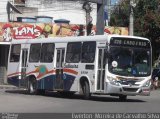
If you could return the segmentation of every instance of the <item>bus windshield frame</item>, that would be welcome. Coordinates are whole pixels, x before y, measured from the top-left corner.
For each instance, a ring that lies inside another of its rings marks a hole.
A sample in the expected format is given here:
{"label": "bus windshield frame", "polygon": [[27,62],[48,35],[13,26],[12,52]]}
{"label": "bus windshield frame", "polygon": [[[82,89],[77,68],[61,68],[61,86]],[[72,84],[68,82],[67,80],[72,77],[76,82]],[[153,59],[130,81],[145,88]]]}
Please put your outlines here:
{"label": "bus windshield frame", "polygon": [[151,74],[151,49],[150,42],[146,40],[147,41],[136,39],[121,38],[117,38],[115,39],[111,39],[111,41],[109,51],[108,67],[109,72],[110,72],[117,75],[126,76],[143,77],[152,75]]}

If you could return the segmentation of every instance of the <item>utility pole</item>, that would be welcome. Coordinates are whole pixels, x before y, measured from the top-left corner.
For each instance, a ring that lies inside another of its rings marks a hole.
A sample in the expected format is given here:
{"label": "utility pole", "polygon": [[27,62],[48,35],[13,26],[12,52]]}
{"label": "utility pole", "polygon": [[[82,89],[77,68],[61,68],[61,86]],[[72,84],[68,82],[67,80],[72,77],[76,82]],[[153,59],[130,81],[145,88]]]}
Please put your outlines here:
{"label": "utility pole", "polygon": [[92,10],[90,3],[88,1],[84,2],[83,7],[84,11],[85,9],[86,15],[86,35],[89,35],[91,31],[92,28],[90,28],[92,23],[92,16],[91,18],[90,13]]}
{"label": "utility pole", "polygon": [[133,10],[135,6],[136,8],[136,5],[137,1],[135,0],[130,0],[130,11],[129,24],[129,35],[133,36],[134,34],[134,11]]}
{"label": "utility pole", "polygon": [[[86,2],[90,2],[98,4],[97,5],[97,16],[96,29],[97,33],[96,31],[96,35],[103,35],[104,33],[104,1],[107,1],[105,0],[86,0]],[[90,15],[88,14],[86,14],[86,17]],[[88,22],[86,19],[87,23],[88,23]],[[87,6],[86,7],[87,9]]]}
{"label": "utility pole", "polygon": [[108,6],[108,0],[104,0],[104,18],[105,26],[108,26],[108,9],[109,11]]}
{"label": "utility pole", "polygon": [[[101,0],[102,3],[97,3],[97,19],[96,28],[97,30],[96,35],[103,35],[104,33],[104,24],[105,26],[104,21],[104,0]],[[96,1],[101,1],[99,0],[98,0]]]}
{"label": "utility pole", "polygon": [[107,6],[108,18],[108,27],[110,25],[110,21],[111,13],[111,0],[107,0]]}
{"label": "utility pole", "polygon": [[132,8],[133,0],[130,0],[130,11],[129,24],[129,35],[133,36],[134,35],[133,30],[134,32],[134,27],[133,29],[134,24],[133,21],[134,23],[133,13],[134,15],[133,10],[133,6]]}

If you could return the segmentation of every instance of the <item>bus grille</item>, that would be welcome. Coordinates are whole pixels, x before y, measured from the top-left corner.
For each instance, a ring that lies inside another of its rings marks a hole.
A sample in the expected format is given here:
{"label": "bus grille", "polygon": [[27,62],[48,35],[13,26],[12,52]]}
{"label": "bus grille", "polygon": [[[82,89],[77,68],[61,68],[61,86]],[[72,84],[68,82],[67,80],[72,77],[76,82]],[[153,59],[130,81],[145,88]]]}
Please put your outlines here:
{"label": "bus grille", "polygon": [[127,85],[131,84],[135,86],[139,86],[139,84],[135,84],[136,82],[137,81],[129,80],[122,80],[118,82],[123,85]]}
{"label": "bus grille", "polygon": [[123,87],[124,92],[125,91],[131,92],[135,92],[139,89],[137,88],[129,88]]}

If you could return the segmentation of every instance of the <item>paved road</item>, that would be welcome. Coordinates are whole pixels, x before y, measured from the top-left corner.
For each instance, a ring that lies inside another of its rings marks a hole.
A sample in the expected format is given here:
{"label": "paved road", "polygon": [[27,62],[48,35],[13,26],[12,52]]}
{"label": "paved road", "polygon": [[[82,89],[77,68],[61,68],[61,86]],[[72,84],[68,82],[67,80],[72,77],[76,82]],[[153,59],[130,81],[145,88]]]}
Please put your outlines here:
{"label": "paved road", "polygon": [[29,95],[24,92],[26,91],[20,90],[10,90],[0,89],[0,112],[4,112],[25,113],[75,113],[82,112],[87,113],[96,112],[96,113],[100,112],[109,113],[107,112],[114,113],[143,113],[160,112],[160,90],[156,90],[151,92],[151,96],[130,96],[126,102],[120,102],[118,98],[119,97],[103,96],[93,96],[91,100],[83,100],[81,96],[79,95],[75,95],[69,98],[60,96],[59,94],[55,93],[47,93],[46,96],[34,95]]}

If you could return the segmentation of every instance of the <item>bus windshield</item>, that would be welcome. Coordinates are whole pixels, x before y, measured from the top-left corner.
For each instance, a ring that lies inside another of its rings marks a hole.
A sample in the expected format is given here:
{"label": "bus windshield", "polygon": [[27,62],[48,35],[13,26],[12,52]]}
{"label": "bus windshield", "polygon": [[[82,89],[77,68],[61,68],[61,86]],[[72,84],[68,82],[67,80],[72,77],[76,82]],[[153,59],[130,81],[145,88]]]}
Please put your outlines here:
{"label": "bus windshield", "polygon": [[109,70],[110,72],[118,75],[129,76],[141,77],[145,76],[149,76],[151,72],[151,53],[150,49],[137,48],[125,47],[121,47],[113,46],[115,47],[110,47],[110,54],[108,62]]}

